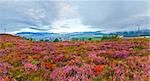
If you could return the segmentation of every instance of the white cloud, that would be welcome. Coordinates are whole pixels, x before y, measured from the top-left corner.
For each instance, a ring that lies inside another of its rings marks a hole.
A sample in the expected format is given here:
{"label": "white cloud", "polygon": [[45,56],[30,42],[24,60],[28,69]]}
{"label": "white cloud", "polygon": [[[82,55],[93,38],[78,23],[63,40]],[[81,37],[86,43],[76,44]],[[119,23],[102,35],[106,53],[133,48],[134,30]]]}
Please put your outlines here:
{"label": "white cloud", "polygon": [[44,19],[46,16],[45,11],[41,9],[37,9],[31,8],[31,10],[30,8],[28,12],[27,10],[27,14],[32,18],[38,20]]}
{"label": "white cloud", "polygon": [[75,19],[66,19],[62,20],[64,19],[60,20],[59,20],[53,23],[52,25],[53,29],[51,31],[56,33],[69,32],[67,33],[76,32],[80,32],[93,31],[102,30],[97,28],[92,28],[91,26],[82,24],[81,20],[77,18],[73,18]]}
{"label": "white cloud", "polygon": [[92,31],[96,31],[101,29],[96,28],[92,28],[92,26],[88,25],[84,25],[81,19],[81,17],[78,10],[77,6],[74,5],[70,3],[66,2],[62,2],[62,0],[60,3],[60,0],[56,0],[55,4],[58,6],[56,7],[60,9],[59,12],[59,18],[53,22],[52,23],[52,28],[53,29],[49,30],[55,33],[61,33],[66,32],[64,33],[68,32],[66,33],[77,32],[81,32]]}
{"label": "white cloud", "polygon": [[21,29],[17,31],[9,32],[5,32],[11,34],[15,34],[21,32],[41,32],[41,31],[28,28],[25,28]]}

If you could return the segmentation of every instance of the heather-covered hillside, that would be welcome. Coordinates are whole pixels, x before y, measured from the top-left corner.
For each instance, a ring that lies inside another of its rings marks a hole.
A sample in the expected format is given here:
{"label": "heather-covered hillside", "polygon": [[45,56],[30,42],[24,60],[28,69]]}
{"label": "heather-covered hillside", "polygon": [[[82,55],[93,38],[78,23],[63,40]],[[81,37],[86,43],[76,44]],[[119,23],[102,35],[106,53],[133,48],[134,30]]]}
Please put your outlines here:
{"label": "heather-covered hillside", "polygon": [[0,81],[149,81],[150,77],[150,43],[150,39],[148,38],[141,38],[139,42],[138,41],[137,39],[120,39],[114,40],[92,41],[74,41],[54,42],[56,43],[48,42],[35,42],[21,38],[16,36],[0,34]]}

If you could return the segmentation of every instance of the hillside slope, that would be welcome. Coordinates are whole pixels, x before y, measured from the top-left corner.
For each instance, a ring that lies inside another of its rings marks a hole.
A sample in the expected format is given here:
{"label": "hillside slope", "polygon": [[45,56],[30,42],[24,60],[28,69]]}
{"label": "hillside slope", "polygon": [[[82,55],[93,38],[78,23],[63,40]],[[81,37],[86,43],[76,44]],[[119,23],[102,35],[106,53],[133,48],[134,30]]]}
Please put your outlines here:
{"label": "hillside slope", "polygon": [[[149,72],[150,66],[149,68],[150,62],[150,49],[149,51],[150,42],[149,44],[150,39],[146,38],[144,38],[140,39],[140,47],[137,47],[137,39],[121,39],[117,40],[97,41],[69,41],[52,43],[48,42],[35,42],[27,40],[24,39],[16,36],[8,35],[0,35],[0,70],[0,81],[35,81],[61,81],[59,80],[66,81],[99,81],[103,80],[110,81],[118,81],[116,80],[123,81],[138,81],[142,80],[144,81],[148,81],[150,76],[148,72]],[[6,38],[6,40],[3,39]]]}

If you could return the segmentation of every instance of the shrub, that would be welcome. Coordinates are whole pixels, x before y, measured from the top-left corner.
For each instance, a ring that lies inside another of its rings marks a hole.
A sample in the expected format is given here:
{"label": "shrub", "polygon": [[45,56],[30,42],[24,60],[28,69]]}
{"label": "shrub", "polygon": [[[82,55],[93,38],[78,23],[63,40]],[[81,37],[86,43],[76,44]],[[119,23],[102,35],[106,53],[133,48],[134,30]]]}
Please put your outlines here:
{"label": "shrub", "polygon": [[52,42],[59,42],[59,39],[57,38]]}
{"label": "shrub", "polygon": [[111,35],[109,36],[105,35],[100,39],[103,40],[110,40],[115,39],[119,39],[118,35]]}

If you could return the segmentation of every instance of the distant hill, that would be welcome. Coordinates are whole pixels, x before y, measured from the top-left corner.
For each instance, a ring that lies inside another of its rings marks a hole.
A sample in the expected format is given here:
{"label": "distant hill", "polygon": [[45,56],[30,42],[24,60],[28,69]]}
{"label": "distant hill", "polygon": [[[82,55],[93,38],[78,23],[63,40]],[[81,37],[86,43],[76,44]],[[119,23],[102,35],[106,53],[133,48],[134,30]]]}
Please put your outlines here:
{"label": "distant hill", "polygon": [[73,38],[80,37],[92,37],[101,36],[104,34],[99,31],[94,31],[96,32],[81,32],[67,33],[55,33],[41,32],[21,32],[16,34],[16,36],[20,36],[26,38],[32,38],[36,40],[45,39],[49,40],[53,40],[57,38],[61,39],[62,40],[69,40]]}
{"label": "distant hill", "polygon": [[[55,33],[41,32],[21,32],[16,34],[16,36],[20,36],[26,38],[31,38],[36,40],[40,40],[42,39],[46,40],[50,40],[52,41],[56,39],[57,38],[60,40],[71,40],[73,38],[79,38],[86,37],[84,38],[88,37],[86,38],[93,37],[102,37],[104,35],[115,35],[113,34],[125,37],[137,37],[138,35],[138,31],[123,31],[119,32],[109,33],[105,34],[107,33],[103,33],[100,31],[96,31],[94,32],[81,32],[67,33]],[[140,30],[140,35],[143,36],[150,36],[150,30]]]}
{"label": "distant hill", "polygon": [[[137,37],[138,35],[138,31],[125,31],[121,32],[118,32],[110,33],[111,36],[113,34],[125,37]],[[150,30],[140,30],[139,32],[140,36],[150,36]]]}
{"label": "distant hill", "polygon": [[19,36],[26,38],[31,38],[37,40],[44,39],[48,39],[48,40],[56,38],[60,35],[56,33],[40,32],[21,32],[14,35]]}

